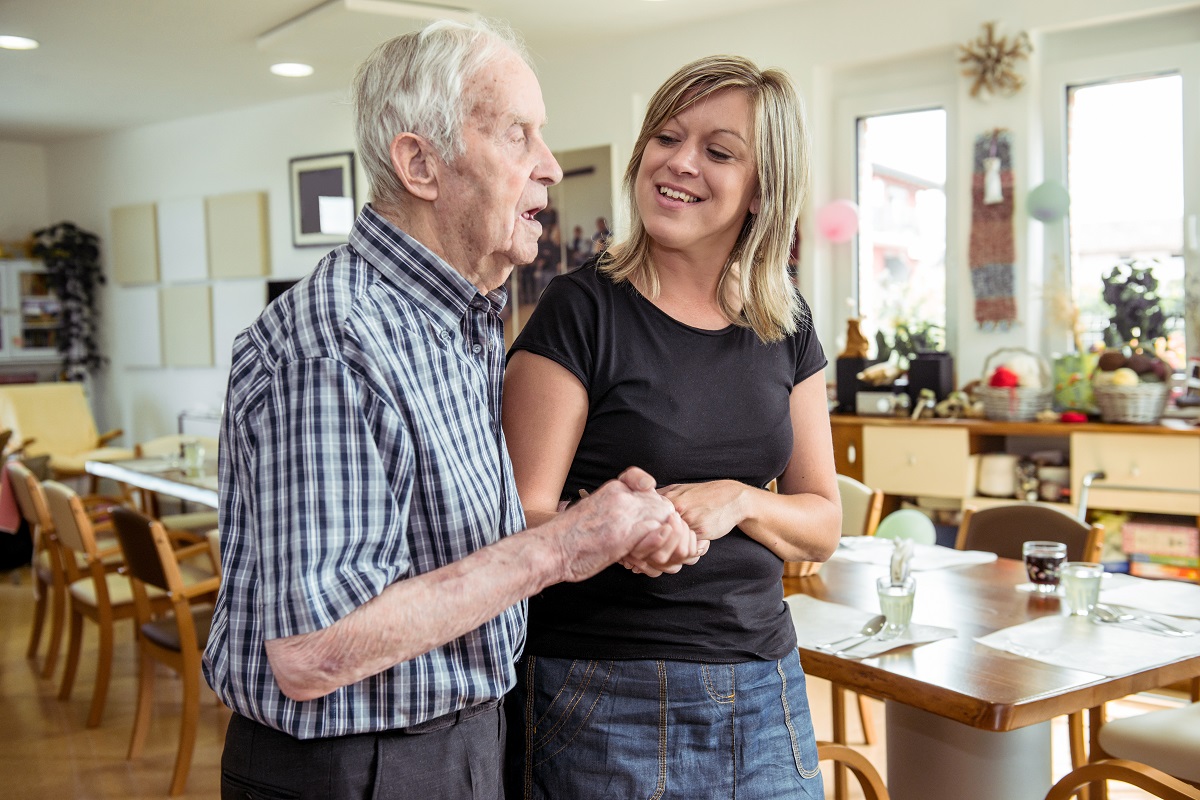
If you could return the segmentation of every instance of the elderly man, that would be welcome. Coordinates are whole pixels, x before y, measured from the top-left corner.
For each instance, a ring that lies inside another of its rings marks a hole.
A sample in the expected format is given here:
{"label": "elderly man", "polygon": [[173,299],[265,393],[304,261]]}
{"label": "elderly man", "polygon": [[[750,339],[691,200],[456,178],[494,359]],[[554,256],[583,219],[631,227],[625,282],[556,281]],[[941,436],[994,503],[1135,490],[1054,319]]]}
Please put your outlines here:
{"label": "elderly man", "polygon": [[513,661],[525,641],[525,598],[556,582],[582,580],[619,559],[639,561],[653,571],[673,571],[699,554],[698,543],[645,473],[632,469],[565,513],[527,531],[500,427],[503,285],[514,267],[535,258],[546,189],[563,176],[541,135],[545,112],[537,80],[512,34],[483,22],[471,26],[440,22],[381,45],[361,67],[354,86],[358,146],[371,182],[371,204],[362,211],[346,245],[331,252],[310,275],[270,305],[235,342],[223,427],[220,468],[223,581],[205,657],[206,678],[233,712],[222,763],[222,797],[342,797],[498,798],[504,730],[498,702],[514,682]]}

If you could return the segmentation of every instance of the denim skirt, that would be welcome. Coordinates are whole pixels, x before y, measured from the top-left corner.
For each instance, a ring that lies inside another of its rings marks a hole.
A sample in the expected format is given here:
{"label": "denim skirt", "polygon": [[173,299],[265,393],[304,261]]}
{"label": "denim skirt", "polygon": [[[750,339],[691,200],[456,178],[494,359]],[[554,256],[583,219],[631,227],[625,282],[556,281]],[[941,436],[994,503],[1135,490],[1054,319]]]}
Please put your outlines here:
{"label": "denim skirt", "polygon": [[824,798],[824,793],[804,676],[796,651],[778,661],[756,661],[731,664],[652,660],[580,660],[527,656],[518,665],[518,684],[505,700],[508,723],[505,794],[508,800],[668,799],[780,800],[784,798]]}

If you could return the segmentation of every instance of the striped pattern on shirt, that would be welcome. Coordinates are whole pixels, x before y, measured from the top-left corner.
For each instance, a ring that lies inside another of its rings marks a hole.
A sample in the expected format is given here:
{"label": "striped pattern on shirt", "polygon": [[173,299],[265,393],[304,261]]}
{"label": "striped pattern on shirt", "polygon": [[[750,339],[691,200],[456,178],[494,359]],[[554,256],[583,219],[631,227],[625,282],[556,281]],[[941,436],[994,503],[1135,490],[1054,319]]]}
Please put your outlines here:
{"label": "striped pattern on shirt", "polygon": [[514,684],[513,662],[524,643],[526,605],[521,602],[465,636],[362,681],[312,701],[296,702],[281,694],[267,661],[264,640],[325,629],[397,581],[435,570],[523,528],[524,522],[500,426],[500,399],[503,365],[502,289],[485,296],[442,260],[366,207],[358,218],[347,244],[329,253],[312,273],[271,304],[235,341],[221,436],[219,472],[223,580],[203,663],[207,681],[232,710],[304,740],[405,727],[502,696]]}

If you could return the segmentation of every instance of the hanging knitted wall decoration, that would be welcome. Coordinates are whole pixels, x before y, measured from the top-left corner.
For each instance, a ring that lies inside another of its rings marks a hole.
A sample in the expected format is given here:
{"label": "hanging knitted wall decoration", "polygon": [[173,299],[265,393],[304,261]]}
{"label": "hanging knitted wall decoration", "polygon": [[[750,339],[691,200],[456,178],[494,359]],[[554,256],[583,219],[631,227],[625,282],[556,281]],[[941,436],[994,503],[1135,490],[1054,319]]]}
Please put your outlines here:
{"label": "hanging knitted wall decoration", "polygon": [[1017,320],[1017,311],[1014,290],[1014,268],[1015,254],[1013,216],[1013,179],[1011,155],[1011,135],[1007,130],[997,129],[977,137],[974,146],[974,167],[972,179],[972,218],[969,247],[969,264],[975,301],[975,318],[981,329],[1006,328]]}

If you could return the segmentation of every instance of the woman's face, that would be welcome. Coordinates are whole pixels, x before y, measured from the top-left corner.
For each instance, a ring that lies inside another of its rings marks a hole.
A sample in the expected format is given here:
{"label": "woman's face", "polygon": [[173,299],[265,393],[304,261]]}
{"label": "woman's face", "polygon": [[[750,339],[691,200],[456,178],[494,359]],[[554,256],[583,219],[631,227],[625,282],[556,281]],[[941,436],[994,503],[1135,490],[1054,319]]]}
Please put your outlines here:
{"label": "woman's face", "polygon": [[757,174],[753,140],[753,111],[750,99],[744,91],[731,89],[716,92],[669,119],[648,141],[636,178],[634,198],[653,246],[726,258],[736,242],[748,212],[757,214],[759,206]]}

